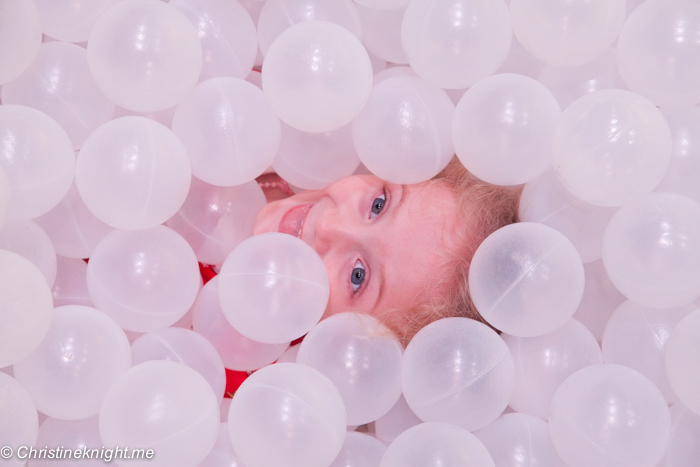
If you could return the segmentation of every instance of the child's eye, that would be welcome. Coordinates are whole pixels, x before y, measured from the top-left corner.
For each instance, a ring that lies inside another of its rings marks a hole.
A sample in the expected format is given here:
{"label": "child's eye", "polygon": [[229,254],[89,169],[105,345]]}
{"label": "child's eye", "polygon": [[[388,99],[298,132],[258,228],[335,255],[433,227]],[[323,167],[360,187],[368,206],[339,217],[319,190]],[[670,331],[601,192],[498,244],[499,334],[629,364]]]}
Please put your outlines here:
{"label": "child's eye", "polygon": [[374,218],[379,214],[380,214],[383,209],[385,205],[386,199],[386,194],[382,193],[379,197],[375,198],[372,204],[371,210],[371,214],[370,218]]}
{"label": "child's eye", "polygon": [[364,265],[358,260],[351,274],[351,280],[353,292],[357,292],[361,286],[364,280],[365,272]]}

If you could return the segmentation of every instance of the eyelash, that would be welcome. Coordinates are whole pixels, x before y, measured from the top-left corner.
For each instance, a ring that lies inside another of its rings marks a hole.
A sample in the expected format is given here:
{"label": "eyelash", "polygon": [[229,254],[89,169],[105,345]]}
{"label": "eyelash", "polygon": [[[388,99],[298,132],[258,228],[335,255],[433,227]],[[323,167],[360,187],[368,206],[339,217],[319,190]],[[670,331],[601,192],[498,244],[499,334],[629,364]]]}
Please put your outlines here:
{"label": "eyelash", "polygon": [[[351,274],[351,286],[353,290],[353,294],[355,294],[364,286],[365,282],[365,268],[362,262],[358,259],[355,265]],[[383,213],[386,207],[386,203],[387,197],[386,190],[384,187],[380,195],[375,195],[372,199],[370,211],[370,219],[374,219]],[[375,201],[383,196],[383,203],[381,207],[380,212],[376,214],[372,211],[374,207]],[[352,280],[355,276],[355,270],[361,269],[362,273],[358,272],[360,274],[361,284],[355,284]],[[354,286],[357,285],[357,288]]]}

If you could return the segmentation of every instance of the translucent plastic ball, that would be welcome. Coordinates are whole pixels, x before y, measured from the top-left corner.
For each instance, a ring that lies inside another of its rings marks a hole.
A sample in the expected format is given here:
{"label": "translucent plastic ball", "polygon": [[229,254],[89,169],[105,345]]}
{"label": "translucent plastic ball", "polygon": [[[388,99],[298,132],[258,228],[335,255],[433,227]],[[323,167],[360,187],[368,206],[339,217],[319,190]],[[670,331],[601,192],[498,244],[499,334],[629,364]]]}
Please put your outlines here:
{"label": "translucent plastic ball", "polygon": [[38,417],[35,405],[26,389],[12,377],[0,371],[0,436],[3,446],[9,446],[14,454],[8,459],[3,458],[3,466],[12,467],[21,467],[25,465],[27,459],[21,459],[14,455],[21,446],[32,446],[37,439],[38,429]]}
{"label": "translucent plastic ball", "polygon": [[388,446],[393,442],[396,437],[408,429],[423,422],[410,408],[402,395],[390,411],[375,421],[375,434],[378,440],[379,440]]}
{"label": "translucent plastic ball", "polygon": [[472,259],[469,274],[469,286],[473,301],[483,318],[494,327],[511,335],[522,337],[531,337],[546,334],[555,330],[567,322],[572,317],[580,303],[584,287],[584,271],[581,259],[574,245],[562,233],[542,224],[524,222],[506,226],[493,233],[479,246]]}
{"label": "translucent plastic ball", "polygon": [[52,298],[50,289],[45,278],[39,269],[27,259],[15,253],[4,250],[0,250],[0,316],[0,368],[13,364],[29,355],[40,343],[46,335],[50,326],[53,308]]}
{"label": "translucent plastic ball", "polygon": [[399,77],[403,76],[410,77],[418,77],[414,70],[409,66],[392,66],[376,73],[373,78],[374,85],[376,85],[388,78]]}
{"label": "translucent plastic ball", "polygon": [[10,184],[4,169],[0,165],[0,228],[1,230],[7,221],[8,213],[10,206],[10,195],[11,191]]}
{"label": "translucent plastic ball", "polygon": [[694,201],[700,203],[700,185],[694,182],[700,177],[700,108],[695,106],[678,109],[662,109],[663,114],[670,128],[673,142],[671,160],[670,164],[663,178],[653,191],[668,192],[677,193],[688,197]]}
{"label": "translucent plastic ball", "polygon": [[359,41],[362,28],[358,12],[352,0],[267,0],[261,10],[257,25],[259,45],[263,55],[268,55],[271,45],[282,32],[296,24],[312,21],[327,21],[337,24],[353,34]]}
{"label": "translucent plastic ball", "polygon": [[345,441],[338,456],[328,467],[379,467],[382,458],[387,448],[384,444],[371,435],[357,432],[348,432],[345,437]]}
{"label": "translucent plastic ball", "polygon": [[3,32],[0,44],[0,85],[7,83],[21,74],[30,64],[38,52],[42,39],[41,20],[33,0],[1,0],[0,9],[3,13],[0,17],[0,28]]}
{"label": "translucent plastic ball", "polygon": [[169,128],[171,127],[172,121],[176,109],[176,105],[163,110],[144,112],[140,112],[127,109],[117,106],[115,112],[114,119],[125,116],[139,116],[148,118],[164,125]]}
{"label": "translucent plastic ball", "polygon": [[576,100],[564,112],[559,126],[552,142],[554,167],[562,182],[574,195],[590,203],[605,206],[622,206],[650,192],[662,179],[670,161],[672,143],[670,130],[660,111],[649,101],[641,96],[625,90],[610,90],[592,92]]}
{"label": "translucent plastic ball", "polygon": [[700,4],[692,0],[679,0],[671,2],[663,0],[654,0],[643,3],[631,13],[620,32],[618,42],[618,66],[623,79],[629,88],[651,100],[654,104],[664,107],[685,107],[700,103],[700,45],[695,39],[700,32]]}
{"label": "translucent plastic ball", "polygon": [[319,133],[311,133],[300,131],[282,123],[280,146],[272,165],[276,173],[290,184],[303,189],[322,189],[340,179],[353,174],[361,162],[357,156],[352,138],[352,126],[349,124],[334,131]]}
{"label": "translucent plastic ball", "polygon": [[258,213],[266,204],[265,194],[256,181],[251,181],[238,186],[222,187],[211,185],[193,177],[189,192],[181,208],[166,224],[185,238],[192,247],[199,261],[205,264],[218,265],[223,263],[226,257],[236,245],[252,235],[254,222]]}
{"label": "translucent plastic ball", "polygon": [[504,0],[487,1],[479,0],[416,0],[409,3],[405,13],[402,25],[402,40],[404,52],[409,63],[419,76],[432,84],[442,88],[455,89],[467,88],[484,78],[496,72],[503,63],[510,48],[512,33],[508,9]]}
{"label": "translucent plastic ball", "polygon": [[[62,420],[54,418],[48,418],[41,423],[35,445],[38,448],[48,447],[49,449],[82,450],[85,446],[88,450],[95,449],[101,449],[103,445],[99,432],[98,416],[78,420]],[[75,459],[72,455],[71,458],[52,459],[42,458],[29,460],[28,467],[93,467],[104,466],[104,459],[86,458]]]}
{"label": "translucent plastic ball", "polygon": [[87,265],[82,259],[68,258],[61,256],[57,256],[57,270],[56,279],[52,288],[53,301],[54,307],[59,307],[67,305],[78,305],[94,307],[87,288]]}
{"label": "translucent plastic ball", "polygon": [[665,359],[666,346],[670,336],[677,324],[686,316],[697,308],[693,303],[676,308],[664,310],[650,308],[628,300],[619,307],[613,314],[607,324],[603,338],[602,345],[603,356],[606,363],[615,363],[635,369],[649,378],[662,393],[669,405],[679,400],[671,388],[666,372]]}
{"label": "translucent plastic ball", "polygon": [[436,467],[447,466],[482,467],[496,467],[486,447],[471,433],[463,428],[448,423],[438,422],[430,422],[418,425],[409,429],[400,435],[387,449],[380,465],[382,467]]}
{"label": "translucent plastic ball", "polygon": [[256,27],[250,15],[242,5],[236,1],[198,0],[175,0],[167,3],[185,14],[197,31],[202,48],[203,58],[203,65],[199,78],[200,82],[214,77],[227,76],[239,78],[245,78],[253,67],[258,49]]}
{"label": "translucent plastic ball", "polygon": [[94,82],[88,64],[86,50],[78,45],[55,41],[42,44],[36,58],[22,74],[2,87],[2,104],[16,104],[25,105],[42,111],[56,120],[67,133],[75,150],[80,148],[90,133],[113,117],[116,105],[105,97]]}
{"label": "translucent plastic ball", "polygon": [[87,49],[89,66],[97,85],[104,94],[118,105],[139,112],[163,110],[176,104],[190,92],[198,80],[202,65],[202,48],[196,29],[182,12],[158,0],[127,0],[115,4],[99,17],[90,33]]}
{"label": "translucent plastic ball", "polygon": [[219,276],[219,294],[221,306],[225,316],[234,328],[249,339],[270,344],[279,344],[289,342],[307,333],[323,316],[329,297],[329,279],[324,263],[313,248],[294,236],[282,233],[272,232],[251,237],[240,244],[229,254],[221,269]]}
{"label": "translucent plastic ball", "polygon": [[403,350],[400,343],[393,336],[378,320],[368,315],[347,312],[333,315],[321,322],[310,331],[302,341],[296,362],[315,368],[330,379],[338,389],[343,399],[347,413],[347,425],[361,425],[374,421],[388,412],[394,405],[401,394],[401,366]]}
{"label": "translucent plastic ball", "polygon": [[[219,429],[216,441],[212,449],[204,460],[200,463],[198,467],[246,467],[234,451],[231,442],[229,434],[228,423],[223,422],[219,424]],[[226,400],[231,401],[231,399]]]}
{"label": "translucent plastic ball", "polygon": [[14,375],[29,391],[39,411],[51,417],[69,420],[77,420],[97,415],[105,395],[122,374],[131,366],[131,355],[127,337],[117,323],[105,314],[93,308],[70,305],[55,309],[47,336],[29,356],[14,365]]}
{"label": "translucent plastic ball", "polygon": [[304,365],[292,363],[282,363],[265,367],[249,376],[238,389],[232,401],[228,418],[229,431],[233,448],[247,467],[283,466],[288,467],[326,467],[335,459],[340,451],[346,435],[346,413],[341,396],[331,381],[315,369]]}
{"label": "translucent plastic ball", "polygon": [[191,162],[193,175],[207,183],[222,186],[240,185],[253,180],[270,166],[279,148],[280,132],[279,120],[268,105],[262,91],[252,84],[242,79],[225,77],[211,79],[199,84],[178,106],[173,118],[172,129],[185,146]]}
{"label": "translucent plastic ball", "polygon": [[20,255],[30,260],[42,272],[50,288],[53,286],[57,274],[56,255],[52,242],[45,232],[34,221],[17,221],[8,223],[0,232],[0,249],[11,251]]}
{"label": "translucent plastic ball", "polygon": [[61,41],[78,43],[87,41],[93,26],[99,17],[110,7],[121,0],[34,0],[41,20],[42,32],[57,41]]}
{"label": "translucent plastic ball", "polygon": [[201,279],[197,260],[191,248],[181,236],[165,226],[157,226],[147,230],[137,231],[115,230],[104,238],[95,249],[88,265],[87,279],[89,293],[97,308],[109,315],[125,329],[138,332],[152,332],[170,326],[184,316],[196,299]]}
{"label": "translucent plastic ball", "polygon": [[206,338],[216,349],[222,360],[225,367],[235,371],[251,371],[256,370],[274,362],[282,355],[289,345],[289,342],[278,344],[267,344],[251,340],[241,334],[232,327],[222,312],[219,300],[219,275],[210,280],[201,290],[192,308],[192,329]]}
{"label": "translucent plastic ball", "polygon": [[114,459],[119,466],[196,467],[205,458],[215,444],[219,427],[219,409],[216,397],[208,382],[196,371],[181,363],[157,360],[145,362],[129,369],[112,387],[103,402],[99,418],[100,433],[105,446],[137,446],[142,449],[153,449],[155,453],[152,459]]}
{"label": "translucent plastic ball", "polygon": [[366,103],[372,89],[372,66],[364,46],[351,32],[339,25],[323,21],[311,21],[297,24],[283,31],[267,51],[262,73],[263,90],[270,105],[281,120],[299,130],[310,132],[323,132],[335,130],[351,122]]}
{"label": "translucent plastic ball", "polygon": [[466,318],[444,318],[430,324],[419,331],[405,349],[401,375],[403,394],[412,411],[424,421],[437,421],[453,423],[471,431],[482,428],[496,419],[507,406],[513,392],[515,372],[510,351],[498,334],[487,326],[477,321]]}
{"label": "translucent plastic ball", "polygon": [[700,437],[700,415],[695,414],[679,403],[672,406],[670,409],[673,427],[667,451],[659,467],[692,467],[700,455],[700,445],[697,441]]}
{"label": "translucent plastic ball", "polygon": [[58,204],[68,190],[73,180],[75,168],[75,156],[71,142],[64,129],[53,119],[41,111],[29,107],[17,105],[1,105],[0,110],[0,163],[3,167],[10,185],[11,201],[8,216],[9,220],[28,220],[43,214]]}
{"label": "translucent plastic ball", "polygon": [[557,390],[550,409],[549,426],[552,443],[562,459],[569,467],[655,467],[661,459],[666,449],[671,430],[671,421],[668,407],[660,391],[642,374],[632,369],[617,364],[605,364],[587,367],[571,375]]}
{"label": "translucent plastic ball", "polygon": [[700,364],[700,310],[695,310],[680,321],[673,331],[667,343],[665,360],[667,375],[672,388],[682,403],[695,414],[700,415],[700,374],[697,370]]}
{"label": "translucent plastic ball", "polygon": [[483,180],[498,185],[517,185],[533,180],[551,167],[551,141],[561,117],[561,109],[551,92],[532,78],[514,74],[501,74],[484,79],[472,87],[464,94],[456,108],[452,125],[452,136],[456,154],[464,166],[472,173]]}
{"label": "translucent plastic ball", "polygon": [[360,0],[355,2],[366,7],[381,10],[389,10],[401,8],[406,6],[411,0]]}
{"label": "translucent plastic ball", "polygon": [[392,183],[407,184],[423,182],[433,177],[445,167],[454,155],[451,133],[451,125],[455,111],[454,105],[444,91],[416,77],[395,77],[386,79],[374,86],[366,105],[352,123],[353,139],[360,160],[373,174]]}
{"label": "translucent plastic ball", "polygon": [[548,424],[544,421],[534,416],[520,413],[510,413],[501,416],[490,425],[473,433],[484,445],[492,457],[496,467],[503,467],[533,465],[541,467],[562,467],[563,462],[555,450],[550,439]]}
{"label": "translucent plastic ball", "polygon": [[401,7],[390,9],[378,9],[373,5],[364,6],[356,5],[360,16],[362,27],[362,42],[368,50],[384,60],[396,64],[406,64],[408,61],[404,53],[401,38],[401,30],[404,14],[407,8]]}
{"label": "translucent plastic ball", "polygon": [[626,299],[617,289],[609,279],[602,260],[584,264],[585,278],[585,285],[582,299],[574,318],[586,326],[592,333],[598,342],[602,342],[604,329],[611,315]]}
{"label": "translucent plastic ball", "polygon": [[652,193],[638,201],[626,205],[617,212],[608,225],[603,238],[603,261],[610,279],[620,292],[632,300],[654,308],[671,308],[691,302],[700,296],[700,243],[695,239],[700,239],[700,204],[680,195],[669,193]]}
{"label": "translucent plastic ball", "polygon": [[603,363],[600,346],[589,330],[575,319],[571,319],[562,327],[546,335],[534,337],[518,337],[503,335],[503,339],[511,351],[515,365],[515,388],[509,404],[515,411],[536,416],[543,420],[547,420],[552,399],[557,389],[565,379],[575,372],[588,366]]}
{"label": "translucent plastic ball", "polygon": [[121,117],[103,125],[93,132],[84,144],[78,156],[76,171],[76,183],[80,196],[91,212],[100,220],[113,227],[123,229],[146,229],[163,223],[181,207],[187,195],[191,180],[190,162],[185,147],[170,129],[161,124],[143,117]]}
{"label": "translucent plastic ball", "polygon": [[191,330],[173,327],[157,331],[145,334],[134,341],[131,345],[132,364],[137,365],[146,361],[155,360],[166,360],[182,363],[194,369],[206,379],[217,397],[217,406],[223,398],[226,381],[225,369],[221,359],[213,345],[202,336]]}
{"label": "translucent plastic ball", "polygon": [[605,228],[617,209],[612,207],[605,207],[593,205],[576,197],[564,187],[554,171],[550,169],[541,176],[526,184],[520,197],[519,216],[520,221],[541,223],[555,229],[563,234],[574,244],[584,263],[595,261],[602,257],[602,239]]}
{"label": "translucent plastic ball", "polygon": [[551,2],[547,0],[511,0],[510,5],[511,19],[514,33],[525,48],[536,57],[546,63],[557,66],[571,66],[582,65],[598,57],[611,46],[623,26],[626,15],[625,0],[584,0]]}

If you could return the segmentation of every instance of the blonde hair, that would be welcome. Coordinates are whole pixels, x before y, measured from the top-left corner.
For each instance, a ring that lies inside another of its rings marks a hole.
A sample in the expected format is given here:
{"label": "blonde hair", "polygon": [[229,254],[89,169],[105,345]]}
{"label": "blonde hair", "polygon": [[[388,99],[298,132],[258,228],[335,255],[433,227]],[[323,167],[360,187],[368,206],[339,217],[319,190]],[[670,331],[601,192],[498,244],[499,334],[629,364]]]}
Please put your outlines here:
{"label": "blonde hair", "polygon": [[483,240],[493,232],[504,226],[518,221],[519,200],[522,187],[509,187],[495,186],[478,179],[468,172],[455,156],[447,167],[430,182],[442,184],[451,190],[455,197],[457,208],[457,221],[450,237],[450,245],[445,245],[446,253],[442,273],[431,286],[431,300],[427,303],[418,303],[404,310],[387,310],[378,317],[405,346],[419,330],[428,324],[439,319],[449,317],[466,317],[484,322],[471,299],[468,282],[469,267],[474,253]]}

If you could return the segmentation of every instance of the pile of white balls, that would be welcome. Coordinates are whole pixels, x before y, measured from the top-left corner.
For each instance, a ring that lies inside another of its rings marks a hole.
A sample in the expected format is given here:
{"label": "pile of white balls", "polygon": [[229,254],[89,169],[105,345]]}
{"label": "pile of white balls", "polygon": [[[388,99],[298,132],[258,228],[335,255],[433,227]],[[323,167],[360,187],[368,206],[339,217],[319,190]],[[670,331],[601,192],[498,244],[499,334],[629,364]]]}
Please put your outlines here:
{"label": "pile of white balls", "polygon": [[[700,455],[700,250],[700,2],[694,0],[63,0],[0,0],[0,467],[103,466],[109,449],[150,450],[152,458],[128,459],[113,452],[117,465],[161,467],[697,467]],[[296,190],[319,189],[360,170],[403,185],[425,181],[439,173],[454,155],[477,177],[500,186],[524,185],[518,223],[498,230],[477,249],[468,277],[473,300],[485,320],[503,334],[469,318],[446,318],[424,327],[404,349],[373,317],[344,312],[321,321],[329,296],[329,277],[317,252],[297,238],[276,232],[252,237],[253,221],[266,200],[255,179],[271,167]],[[225,369],[254,372],[231,399],[224,399]],[[221,273],[203,287],[198,262],[219,267]]]}

